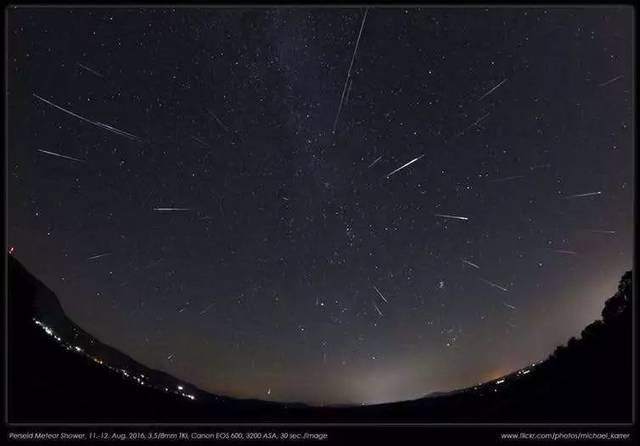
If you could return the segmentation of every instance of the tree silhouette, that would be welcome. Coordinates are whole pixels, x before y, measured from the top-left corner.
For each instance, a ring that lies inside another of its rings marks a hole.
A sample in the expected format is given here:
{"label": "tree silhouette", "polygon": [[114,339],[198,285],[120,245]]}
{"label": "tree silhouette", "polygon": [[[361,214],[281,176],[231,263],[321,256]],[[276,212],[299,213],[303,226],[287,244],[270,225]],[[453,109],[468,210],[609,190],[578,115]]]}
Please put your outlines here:
{"label": "tree silhouette", "polygon": [[632,271],[627,271],[622,277],[619,284],[617,293],[606,301],[602,313],[603,321],[607,323],[621,314],[628,308],[630,309],[632,292]]}

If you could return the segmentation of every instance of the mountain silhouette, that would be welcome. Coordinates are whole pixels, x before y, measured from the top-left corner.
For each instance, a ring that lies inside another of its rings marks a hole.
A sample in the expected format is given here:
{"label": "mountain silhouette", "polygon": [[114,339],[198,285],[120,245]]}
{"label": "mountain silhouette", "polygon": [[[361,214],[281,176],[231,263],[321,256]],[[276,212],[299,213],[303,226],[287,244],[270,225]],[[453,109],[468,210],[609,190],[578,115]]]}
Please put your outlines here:
{"label": "mountain silhouette", "polygon": [[97,339],[75,323],[66,315],[56,295],[24,268],[16,258],[8,255],[8,379],[9,421],[16,423],[127,423],[301,422],[454,423],[460,422],[611,423],[631,423],[632,394],[632,275],[630,271],[623,275],[616,294],[606,301],[601,319],[587,326],[578,338],[571,338],[566,346],[559,346],[546,360],[487,383],[451,392],[436,392],[416,400],[366,406],[338,406],[316,407],[298,404],[238,399],[214,395],[161,371],[151,369]]}

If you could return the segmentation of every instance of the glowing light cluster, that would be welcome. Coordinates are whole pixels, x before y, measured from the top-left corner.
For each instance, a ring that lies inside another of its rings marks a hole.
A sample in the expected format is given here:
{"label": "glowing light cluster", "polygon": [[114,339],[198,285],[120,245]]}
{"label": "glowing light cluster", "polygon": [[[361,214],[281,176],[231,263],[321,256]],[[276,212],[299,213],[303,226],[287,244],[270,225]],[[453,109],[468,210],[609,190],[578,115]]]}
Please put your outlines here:
{"label": "glowing light cluster", "polygon": [[34,318],[34,322],[44,330],[47,334],[55,339],[59,342],[62,342],[62,339],[54,333],[52,329],[44,324],[40,321]]}
{"label": "glowing light cluster", "polygon": [[[116,368],[104,363],[102,359],[89,355],[79,346],[69,344],[63,341],[61,337],[56,334],[51,328],[36,318],[33,318],[34,323],[41,328],[47,334],[63,345],[66,350],[77,353],[82,354],[98,364],[106,367],[112,371],[120,374],[125,377],[130,379],[140,385],[150,387],[155,387],[144,379],[148,379],[142,372],[139,376],[132,374],[127,370],[122,368]],[[171,392],[192,400],[195,400],[195,396],[184,392],[184,387],[181,385],[177,385],[177,391]],[[163,391],[169,392],[169,390],[166,386]]]}
{"label": "glowing light cluster", "polygon": [[180,384],[176,386],[177,390],[174,391],[169,389],[168,387],[164,387],[164,391],[169,393],[173,393],[184,397],[192,400],[196,400],[195,395],[189,394],[184,391],[184,386]]}

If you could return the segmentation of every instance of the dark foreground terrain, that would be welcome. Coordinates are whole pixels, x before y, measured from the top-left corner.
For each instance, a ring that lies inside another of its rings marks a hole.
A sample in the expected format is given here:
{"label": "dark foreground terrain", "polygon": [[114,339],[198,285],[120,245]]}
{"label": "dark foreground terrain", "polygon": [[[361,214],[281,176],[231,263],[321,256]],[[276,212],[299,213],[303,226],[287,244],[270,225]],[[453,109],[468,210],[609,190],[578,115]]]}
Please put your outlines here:
{"label": "dark foreground terrain", "polygon": [[66,316],[56,296],[12,257],[8,256],[9,302],[9,421],[15,423],[118,423],[142,423],[165,422],[186,423],[242,422],[249,423],[272,422],[321,422],[454,423],[458,422],[631,423],[632,391],[632,273],[623,274],[617,293],[607,301],[601,319],[585,327],[579,339],[572,338],[567,345],[558,347],[546,361],[491,382],[472,388],[411,401],[363,407],[312,407],[294,404],[283,404],[254,400],[240,400],[212,395],[162,372],[150,369],[94,338]]}

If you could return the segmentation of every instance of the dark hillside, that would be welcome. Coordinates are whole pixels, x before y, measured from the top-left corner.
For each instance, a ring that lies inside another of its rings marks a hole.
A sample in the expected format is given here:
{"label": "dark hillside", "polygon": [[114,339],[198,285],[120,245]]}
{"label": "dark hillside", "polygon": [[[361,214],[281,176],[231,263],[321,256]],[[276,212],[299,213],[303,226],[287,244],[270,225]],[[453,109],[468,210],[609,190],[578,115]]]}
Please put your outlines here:
{"label": "dark hillside", "polygon": [[315,407],[228,398],[210,394],[162,372],[150,369],[94,338],[66,316],[55,294],[33,276],[13,257],[9,255],[9,418],[11,422],[360,422],[631,422],[632,332],[632,273],[625,273],[615,295],[606,302],[601,319],[585,327],[579,339],[571,338],[567,345],[558,347],[546,361],[479,386],[411,401],[360,407]]}

